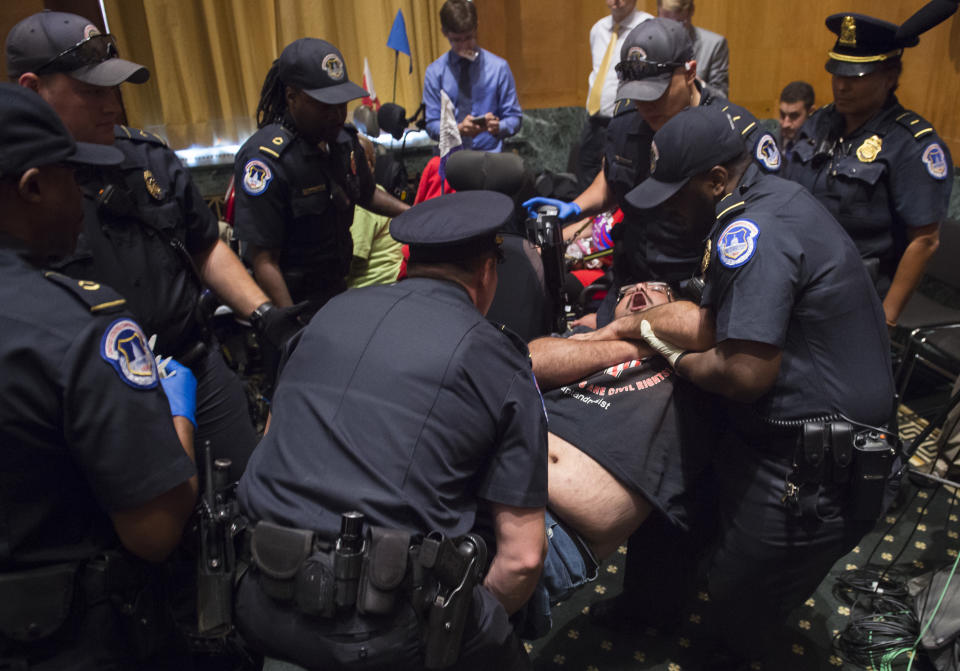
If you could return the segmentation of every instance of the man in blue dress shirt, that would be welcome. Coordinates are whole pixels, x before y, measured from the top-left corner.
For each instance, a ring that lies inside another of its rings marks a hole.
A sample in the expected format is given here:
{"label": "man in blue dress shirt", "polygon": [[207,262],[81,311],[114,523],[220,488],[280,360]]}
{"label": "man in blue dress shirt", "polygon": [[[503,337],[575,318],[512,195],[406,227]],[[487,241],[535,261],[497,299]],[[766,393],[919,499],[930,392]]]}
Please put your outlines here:
{"label": "man in blue dress shirt", "polygon": [[475,6],[467,0],[446,0],[440,12],[442,31],[450,43],[451,49],[427,67],[424,83],[423,101],[426,107],[427,132],[434,139],[439,139],[441,108],[441,91],[445,91],[455,106],[457,122],[464,148],[498,152],[502,150],[502,140],[515,134],[521,126],[522,112],[517,96],[513,75],[506,61],[477,45],[477,14]]}

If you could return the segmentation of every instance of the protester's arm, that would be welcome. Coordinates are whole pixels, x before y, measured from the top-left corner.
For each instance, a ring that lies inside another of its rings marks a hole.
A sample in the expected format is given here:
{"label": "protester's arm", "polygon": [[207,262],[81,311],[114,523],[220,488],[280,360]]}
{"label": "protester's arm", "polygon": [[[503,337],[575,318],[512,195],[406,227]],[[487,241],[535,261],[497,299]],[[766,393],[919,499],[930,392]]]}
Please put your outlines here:
{"label": "protester's arm", "polygon": [[547,549],[543,508],[521,508],[491,502],[497,550],[483,583],[504,607],[508,614],[514,613],[524,605],[531,595],[539,579]]}
{"label": "protester's arm", "polygon": [[653,353],[652,349],[643,341],[631,340],[598,340],[594,341],[574,340],[567,338],[545,337],[529,342],[529,348],[534,374],[541,389],[546,390],[551,389],[580,380],[595,372],[624,362],[642,358]]}

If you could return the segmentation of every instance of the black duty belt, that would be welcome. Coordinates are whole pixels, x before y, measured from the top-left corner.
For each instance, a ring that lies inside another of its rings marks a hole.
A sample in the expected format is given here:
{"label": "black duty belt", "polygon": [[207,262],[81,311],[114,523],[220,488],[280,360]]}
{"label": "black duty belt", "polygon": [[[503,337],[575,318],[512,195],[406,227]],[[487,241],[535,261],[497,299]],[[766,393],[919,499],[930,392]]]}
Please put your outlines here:
{"label": "black duty belt", "polygon": [[373,526],[363,529],[363,515],[348,512],[344,516],[340,535],[334,543],[324,542],[311,531],[284,527],[268,522],[258,522],[248,533],[246,542],[253,576],[265,595],[306,615],[333,618],[355,610],[364,615],[387,615],[393,613],[402,600],[413,605],[424,628],[426,668],[443,668],[456,662],[474,587],[480,583],[486,566],[486,545],[480,536],[469,534],[453,541],[436,532],[423,536],[406,531]]}

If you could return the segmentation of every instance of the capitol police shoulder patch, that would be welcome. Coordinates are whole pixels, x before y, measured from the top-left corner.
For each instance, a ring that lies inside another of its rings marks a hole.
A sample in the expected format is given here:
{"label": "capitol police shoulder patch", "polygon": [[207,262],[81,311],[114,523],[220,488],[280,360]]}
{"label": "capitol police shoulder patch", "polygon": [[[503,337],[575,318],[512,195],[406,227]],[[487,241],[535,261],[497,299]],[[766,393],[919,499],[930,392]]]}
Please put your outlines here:
{"label": "capitol police shoulder patch", "polygon": [[922,160],[925,165],[928,172],[934,179],[941,180],[945,179],[948,173],[948,169],[946,155],[940,144],[935,142],[930,144],[924,151],[922,155]]}
{"label": "capitol police shoulder patch", "polygon": [[243,173],[242,188],[248,195],[255,196],[264,193],[273,177],[270,167],[264,162],[258,159],[251,159],[244,166]]}
{"label": "capitol police shoulder patch", "polygon": [[763,133],[756,143],[754,154],[757,161],[769,172],[778,172],[781,166],[781,154],[774,138],[768,133]]}
{"label": "capitol police shoulder patch", "polygon": [[759,230],[755,222],[747,219],[739,219],[728,225],[719,236],[717,243],[717,257],[722,265],[729,268],[736,268],[744,265],[751,259],[756,250],[756,242],[759,235]]}
{"label": "capitol police shoulder patch", "polygon": [[141,329],[137,323],[128,318],[121,318],[112,322],[103,335],[101,342],[100,354],[102,359],[114,367],[121,379],[130,386],[136,389],[149,389],[157,386],[159,378],[154,358]]}

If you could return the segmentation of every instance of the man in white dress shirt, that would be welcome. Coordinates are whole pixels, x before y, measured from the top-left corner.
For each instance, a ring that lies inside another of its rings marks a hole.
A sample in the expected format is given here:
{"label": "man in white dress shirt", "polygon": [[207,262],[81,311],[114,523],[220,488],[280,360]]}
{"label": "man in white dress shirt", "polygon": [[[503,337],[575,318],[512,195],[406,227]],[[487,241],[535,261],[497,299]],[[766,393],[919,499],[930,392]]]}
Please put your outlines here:
{"label": "man in white dress shirt", "polygon": [[729,48],[725,37],[716,33],[692,25],[691,21],[695,8],[693,0],[657,0],[658,16],[675,20],[684,24],[690,34],[693,44],[698,77],[706,84],[729,98]]}
{"label": "man in white dress shirt", "polygon": [[611,14],[599,20],[592,27],[589,34],[592,63],[592,70],[589,76],[589,90],[586,106],[588,117],[582,129],[576,168],[576,173],[581,191],[590,185],[600,170],[606,127],[612,115],[616,100],[618,80],[615,68],[620,59],[620,52],[627,33],[652,15],[635,9],[636,0],[605,0]]}

